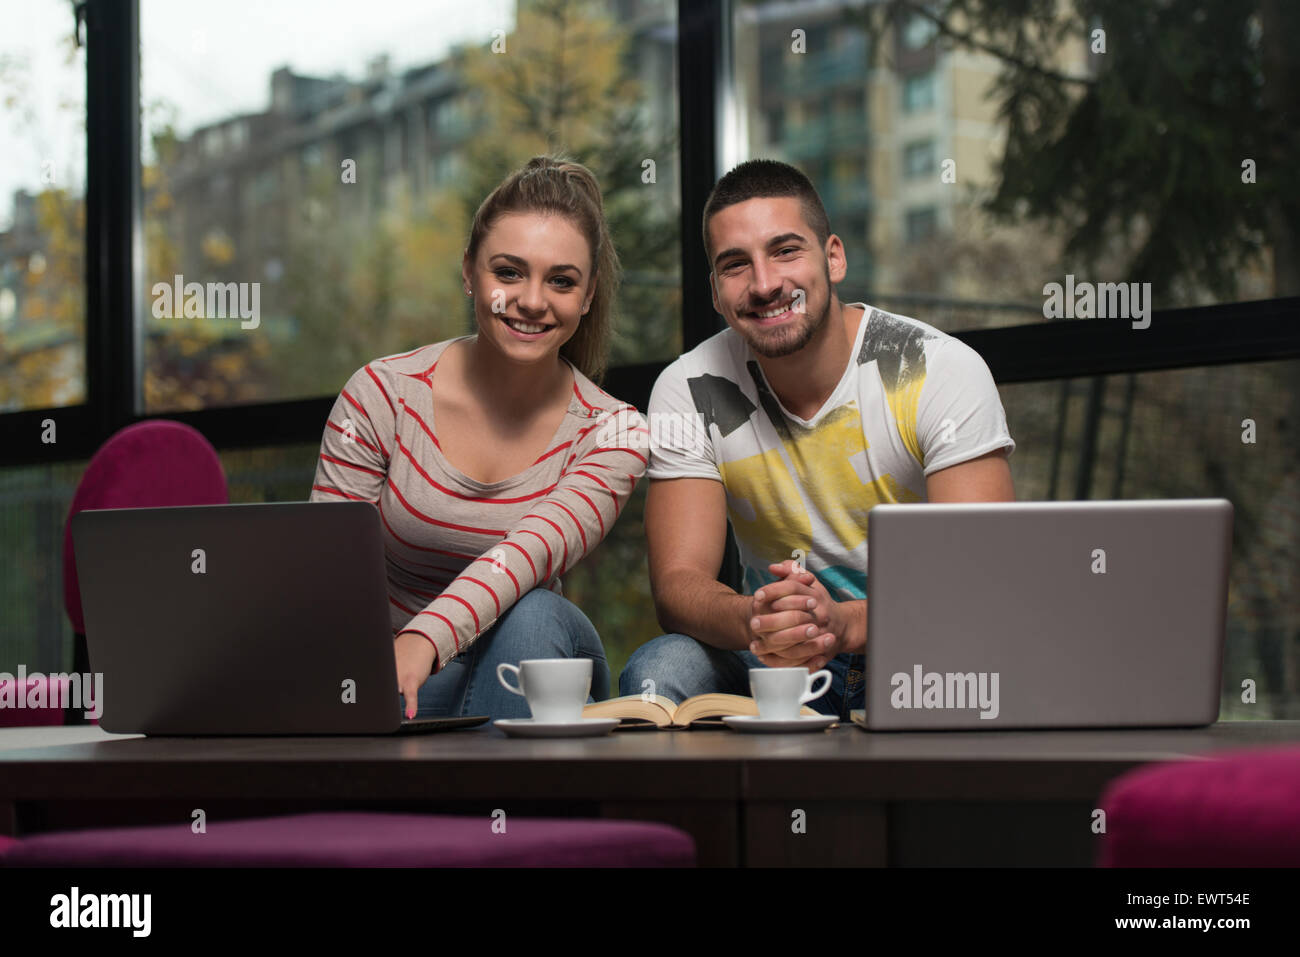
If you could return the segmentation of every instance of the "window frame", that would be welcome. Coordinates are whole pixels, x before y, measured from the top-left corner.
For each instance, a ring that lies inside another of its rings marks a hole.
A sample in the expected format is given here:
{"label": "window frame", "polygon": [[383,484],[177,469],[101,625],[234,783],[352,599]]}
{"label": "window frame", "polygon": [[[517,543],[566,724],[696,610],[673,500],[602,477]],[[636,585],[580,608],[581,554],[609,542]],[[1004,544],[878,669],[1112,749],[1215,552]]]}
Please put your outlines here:
{"label": "window frame", "polygon": [[[318,441],[336,395],[153,415],[143,414],[141,341],[137,331],[139,304],[143,302],[143,250],[140,177],[139,0],[92,0],[82,6],[87,28],[87,154],[86,227],[86,401],[81,405],[0,413],[0,435],[8,463],[17,466],[88,459],[111,434],[137,421],[162,417],[193,425],[218,449],[250,448]],[[1149,329],[1133,331],[1126,322],[1100,319],[1042,323],[952,333],[981,353],[997,382],[1028,382],[1202,366],[1300,358],[1300,296],[1153,312]],[[682,342],[687,351],[726,326],[712,308],[699,216],[725,155],[736,151],[724,122],[734,98],[730,48],[733,0],[678,0],[677,49],[681,178]],[[611,367],[603,386],[644,410],[655,379],[671,360]],[[45,445],[40,437],[46,419],[56,422],[58,442]]]}

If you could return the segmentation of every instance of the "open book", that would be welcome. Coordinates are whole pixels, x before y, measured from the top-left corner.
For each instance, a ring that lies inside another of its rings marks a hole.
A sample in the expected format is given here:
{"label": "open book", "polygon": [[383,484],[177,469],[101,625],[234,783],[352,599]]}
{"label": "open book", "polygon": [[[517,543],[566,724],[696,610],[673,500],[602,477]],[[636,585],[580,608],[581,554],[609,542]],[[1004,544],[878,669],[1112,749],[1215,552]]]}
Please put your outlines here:
{"label": "open book", "polygon": [[[689,698],[678,704],[660,695],[648,696],[637,694],[619,697],[586,705],[582,713],[584,718],[620,718],[621,723],[617,730],[642,728],[676,730],[688,728],[726,728],[721,717],[736,715],[758,715],[757,703],[750,697],[718,693],[709,693]],[[800,714],[815,716],[819,713],[804,705]]]}

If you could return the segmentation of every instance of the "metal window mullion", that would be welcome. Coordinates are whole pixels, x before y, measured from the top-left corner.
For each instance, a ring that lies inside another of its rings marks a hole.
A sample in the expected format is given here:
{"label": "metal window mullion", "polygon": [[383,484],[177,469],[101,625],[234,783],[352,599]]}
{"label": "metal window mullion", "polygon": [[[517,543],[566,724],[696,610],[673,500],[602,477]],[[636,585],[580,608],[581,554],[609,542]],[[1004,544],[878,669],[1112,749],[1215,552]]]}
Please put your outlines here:
{"label": "metal window mullion", "polygon": [[96,446],[142,411],[142,365],[138,319],[143,267],[143,243],[140,222],[139,13],[138,0],[94,0],[87,6],[87,81],[86,306],[87,395]]}

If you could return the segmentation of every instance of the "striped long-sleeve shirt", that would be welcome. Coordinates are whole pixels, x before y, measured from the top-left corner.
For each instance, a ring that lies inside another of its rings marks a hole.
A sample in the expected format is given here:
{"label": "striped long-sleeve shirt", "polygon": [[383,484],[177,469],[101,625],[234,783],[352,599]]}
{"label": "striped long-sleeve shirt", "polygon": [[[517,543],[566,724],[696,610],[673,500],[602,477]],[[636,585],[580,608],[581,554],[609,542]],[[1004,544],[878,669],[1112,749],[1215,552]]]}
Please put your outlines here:
{"label": "striped long-sleeve shirt", "polygon": [[430,376],[450,340],[375,360],[353,374],[337,399],[324,432],[311,501],[364,500],[378,505],[384,534],[392,632],[417,632],[433,642],[438,654],[436,671],[465,649],[534,586],[561,592],[561,575],[588,553],[608,532],[647,466],[648,429],[637,409],[606,394],[574,367],[574,386],[566,416],[546,451],[523,472],[498,482],[481,483],[465,475],[442,455],[433,408]]}

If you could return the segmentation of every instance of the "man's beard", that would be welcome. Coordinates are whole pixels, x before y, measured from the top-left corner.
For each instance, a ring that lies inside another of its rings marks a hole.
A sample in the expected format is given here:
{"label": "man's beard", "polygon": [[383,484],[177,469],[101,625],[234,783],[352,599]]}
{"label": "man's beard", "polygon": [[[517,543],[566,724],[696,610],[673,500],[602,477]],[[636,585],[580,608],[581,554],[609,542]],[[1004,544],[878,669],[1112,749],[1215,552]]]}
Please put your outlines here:
{"label": "man's beard", "polygon": [[802,349],[824,326],[830,313],[829,299],[817,317],[805,312],[802,322],[798,320],[786,324],[775,332],[764,333],[760,327],[748,328],[748,320],[742,320],[743,337],[754,352],[766,358],[778,358],[790,355]]}

